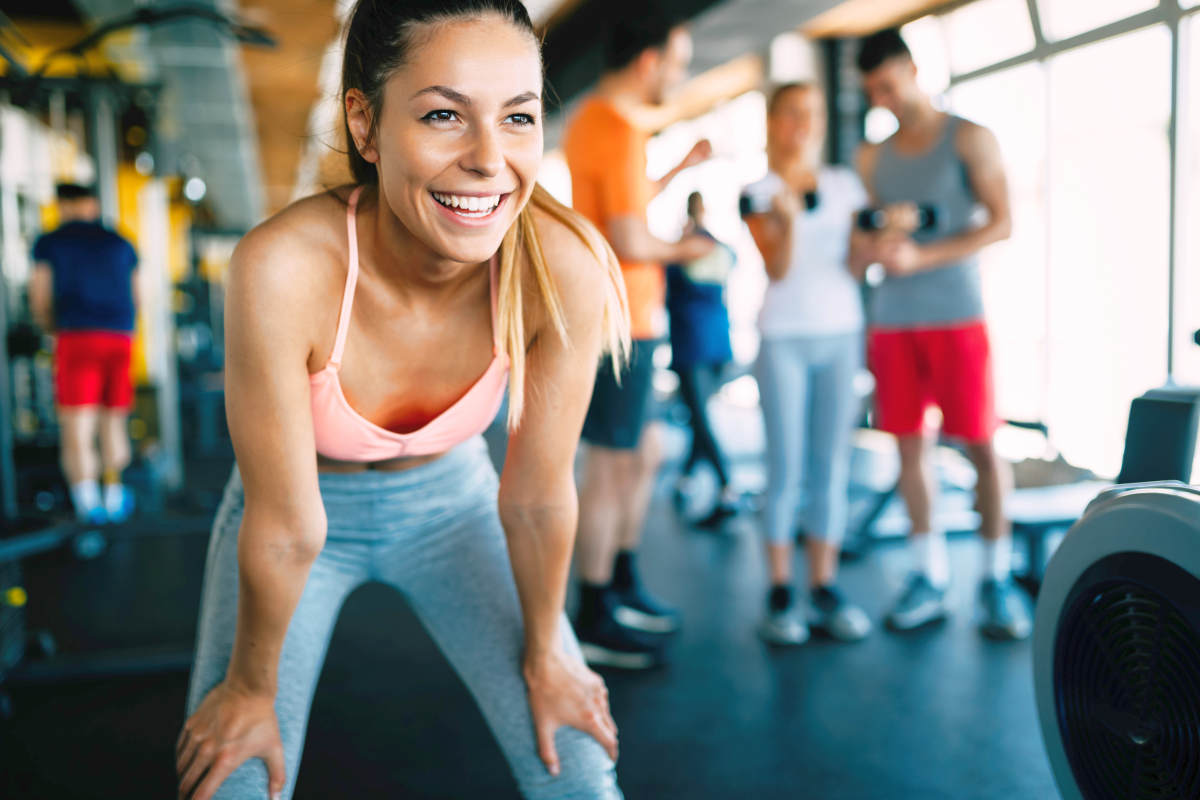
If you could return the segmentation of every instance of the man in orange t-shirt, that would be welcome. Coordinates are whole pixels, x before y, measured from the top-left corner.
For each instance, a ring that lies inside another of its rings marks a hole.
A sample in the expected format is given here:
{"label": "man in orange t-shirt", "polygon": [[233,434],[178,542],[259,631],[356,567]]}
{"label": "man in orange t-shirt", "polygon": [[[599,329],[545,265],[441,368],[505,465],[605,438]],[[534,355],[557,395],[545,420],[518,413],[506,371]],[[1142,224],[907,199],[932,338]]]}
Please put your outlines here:
{"label": "man in orange t-shirt", "polygon": [[660,460],[658,437],[646,422],[652,391],[652,352],[665,331],[665,262],[686,262],[707,254],[714,247],[710,238],[694,234],[674,243],[663,242],[648,231],[646,210],[649,203],[679,172],[710,157],[711,145],[701,140],[678,166],[656,182],[647,176],[646,149],[649,133],[638,128],[631,119],[639,107],[661,104],[669,90],[683,80],[691,54],[691,40],[685,28],[645,11],[615,22],[606,51],[607,69],[592,94],[583,102],[565,131],[563,146],[572,178],[574,206],[604,233],[620,261],[630,305],[633,345],[630,363],[618,384],[610,369],[600,368],[582,435],[588,445],[579,501],[578,562],[581,600],[574,627],[588,663],[632,669],[648,668],[660,663],[660,637],[679,628],[679,615],[650,597],[642,588],[633,561]]}

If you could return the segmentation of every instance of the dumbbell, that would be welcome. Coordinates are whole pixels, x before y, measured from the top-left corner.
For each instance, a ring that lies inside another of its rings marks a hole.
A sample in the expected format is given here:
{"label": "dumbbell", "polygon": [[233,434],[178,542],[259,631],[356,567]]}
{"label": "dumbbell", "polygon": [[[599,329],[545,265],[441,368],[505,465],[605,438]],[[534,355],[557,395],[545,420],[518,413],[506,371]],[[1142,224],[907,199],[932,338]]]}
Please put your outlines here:
{"label": "dumbbell", "polygon": [[[773,197],[765,194],[752,195],[744,194],[739,197],[739,214],[743,217],[754,214],[768,213],[772,209]],[[816,191],[809,191],[804,193],[803,198],[806,211],[813,211],[818,207],[820,198]]]}
{"label": "dumbbell", "polygon": [[935,229],[938,225],[939,215],[937,207],[932,205],[917,205],[915,226],[911,224],[905,225],[899,223],[891,218],[895,211],[892,207],[874,208],[869,208],[859,211],[856,216],[856,225],[860,230],[871,232],[894,228],[910,233]]}

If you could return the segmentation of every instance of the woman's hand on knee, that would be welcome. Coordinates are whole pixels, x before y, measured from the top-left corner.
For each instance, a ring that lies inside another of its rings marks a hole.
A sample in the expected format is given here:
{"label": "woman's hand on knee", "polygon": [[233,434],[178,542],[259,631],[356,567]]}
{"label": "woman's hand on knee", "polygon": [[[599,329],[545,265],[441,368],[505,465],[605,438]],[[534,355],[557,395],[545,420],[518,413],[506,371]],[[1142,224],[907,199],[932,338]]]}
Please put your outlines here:
{"label": "woman's hand on knee", "polygon": [[607,689],[602,679],[581,661],[557,650],[535,661],[525,660],[524,673],[540,757],[551,774],[557,776],[560,768],[554,735],[561,726],[570,726],[590,735],[603,746],[612,760],[616,761],[618,753],[617,729],[610,712]]}
{"label": "woman's hand on knee", "polygon": [[257,756],[267,766],[270,797],[274,800],[280,796],[286,783],[283,749],[274,707],[274,697],[240,691],[221,682],[207,695],[197,710],[186,721],[177,743],[176,758],[180,800],[209,800],[227,777],[246,761]]}

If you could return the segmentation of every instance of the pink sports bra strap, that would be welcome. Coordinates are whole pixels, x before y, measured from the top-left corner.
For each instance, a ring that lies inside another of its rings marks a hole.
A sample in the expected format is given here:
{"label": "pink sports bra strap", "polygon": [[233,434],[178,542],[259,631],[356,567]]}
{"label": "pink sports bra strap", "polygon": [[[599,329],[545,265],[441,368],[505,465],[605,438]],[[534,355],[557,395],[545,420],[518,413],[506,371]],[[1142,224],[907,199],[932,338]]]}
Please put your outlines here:
{"label": "pink sports bra strap", "polygon": [[364,186],[358,186],[351,194],[348,200],[347,217],[347,224],[349,259],[347,276],[334,346],[328,363],[336,369],[340,367],[349,325],[359,266],[356,224],[356,206]]}
{"label": "pink sports bra strap", "polygon": [[501,340],[499,327],[497,293],[499,255],[495,254],[489,261],[489,275],[491,306],[491,314],[493,337],[493,351],[497,356],[501,351]]}

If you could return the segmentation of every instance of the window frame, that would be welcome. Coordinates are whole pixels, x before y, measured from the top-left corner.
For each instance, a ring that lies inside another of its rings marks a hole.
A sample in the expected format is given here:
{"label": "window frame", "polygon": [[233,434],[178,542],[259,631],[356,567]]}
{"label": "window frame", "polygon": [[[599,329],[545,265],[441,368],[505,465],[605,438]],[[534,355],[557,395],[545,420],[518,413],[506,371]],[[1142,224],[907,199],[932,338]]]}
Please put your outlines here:
{"label": "window frame", "polygon": [[[1171,106],[1168,130],[1169,143],[1168,295],[1166,299],[1167,325],[1167,381],[1173,381],[1176,367],[1175,346],[1177,319],[1176,294],[1178,269],[1182,259],[1183,233],[1179,216],[1183,189],[1180,178],[1182,141],[1180,120],[1184,60],[1181,53],[1182,28],[1186,19],[1200,13],[1200,4],[1184,10],[1179,0],[1160,0],[1156,7],[1058,41],[1048,39],[1042,26],[1038,0],[1025,0],[1034,36],[1034,46],[1032,50],[968,72],[954,72],[952,66],[947,92],[965,83],[1032,62],[1046,63],[1063,53],[1160,24],[1167,25],[1171,40]],[[948,13],[972,4],[964,1],[934,13],[939,20]],[[1193,61],[1200,58],[1200,53],[1192,52],[1188,55]],[[1193,51],[1200,47],[1200,43],[1188,42]],[[1200,113],[1196,108],[1191,113]]]}

